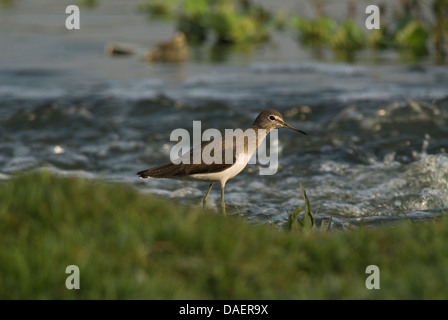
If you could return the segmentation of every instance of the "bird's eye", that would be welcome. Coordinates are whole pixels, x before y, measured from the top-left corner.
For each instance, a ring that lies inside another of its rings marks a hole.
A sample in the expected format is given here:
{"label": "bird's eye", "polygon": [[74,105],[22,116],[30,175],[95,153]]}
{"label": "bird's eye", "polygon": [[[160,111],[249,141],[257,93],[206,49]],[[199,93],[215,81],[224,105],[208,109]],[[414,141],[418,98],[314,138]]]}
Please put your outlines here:
{"label": "bird's eye", "polygon": [[269,115],[269,119],[273,121],[274,119],[275,121],[275,116],[271,115],[270,117]]}

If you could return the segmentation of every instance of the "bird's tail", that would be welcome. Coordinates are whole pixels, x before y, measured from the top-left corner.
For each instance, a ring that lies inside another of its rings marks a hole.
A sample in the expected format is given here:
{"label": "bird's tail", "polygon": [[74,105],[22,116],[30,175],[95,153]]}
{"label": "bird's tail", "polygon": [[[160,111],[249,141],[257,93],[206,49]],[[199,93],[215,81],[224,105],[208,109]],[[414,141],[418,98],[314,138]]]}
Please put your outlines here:
{"label": "bird's tail", "polygon": [[150,178],[148,177],[157,178],[163,178],[175,176],[177,170],[176,166],[170,163],[165,165],[150,169],[138,172],[137,175],[141,177],[142,178]]}
{"label": "bird's tail", "polygon": [[141,177],[139,178],[147,178],[151,177],[151,170],[146,170],[138,172],[137,171],[137,175]]}

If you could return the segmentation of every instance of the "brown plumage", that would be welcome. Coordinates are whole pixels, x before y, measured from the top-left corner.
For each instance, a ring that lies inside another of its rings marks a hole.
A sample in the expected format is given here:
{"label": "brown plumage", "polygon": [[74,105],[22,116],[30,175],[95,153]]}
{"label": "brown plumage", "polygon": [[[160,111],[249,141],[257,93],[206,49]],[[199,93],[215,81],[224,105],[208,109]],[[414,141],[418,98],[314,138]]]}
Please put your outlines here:
{"label": "brown plumage", "polygon": [[[222,160],[220,164],[214,163],[213,165],[203,164],[205,163],[198,164],[194,164],[193,159],[193,149],[189,151],[190,155],[190,159],[189,163],[182,163],[177,164],[169,163],[150,169],[138,172],[137,174],[142,178],[176,178],[180,179],[196,174],[203,174],[222,171],[230,167],[234,164],[236,156],[235,149],[233,153],[233,160],[231,164],[226,164],[224,160],[225,154],[223,151]],[[200,146],[201,150],[201,155],[203,148],[214,141],[213,139],[210,141],[205,142]],[[224,137],[222,144],[224,151],[225,139]]]}
{"label": "brown plumage", "polygon": [[187,61],[189,54],[187,42],[185,34],[181,32],[177,32],[174,37],[170,42],[160,44],[154,49],[145,54],[144,58],[146,61],[157,62],[172,62],[174,63]]}
{"label": "brown plumage", "polygon": [[[243,134],[250,134],[247,130],[251,129],[255,134],[255,140],[244,137],[244,149],[240,151],[237,147],[238,140],[231,135],[225,135],[210,141],[204,142],[201,146],[191,149],[188,154],[183,154],[182,159],[189,157],[189,163],[182,162],[178,164],[170,163],[136,173],[142,178],[168,178],[192,180],[205,181],[210,181],[211,183],[203,201],[204,207],[206,203],[208,195],[212,187],[214,182],[221,182],[221,206],[225,214],[224,191],[224,187],[228,179],[233,177],[243,170],[252,155],[270,131],[274,129],[285,127],[299,132],[306,135],[306,133],[285,123],[281,114],[274,110],[265,110],[258,115],[251,127],[241,132]],[[218,147],[222,152],[221,163],[205,164],[202,157],[202,163],[196,164],[193,161],[193,156],[195,152],[200,152],[201,156],[205,147],[208,147],[215,151]],[[233,140],[231,145],[232,159],[232,163],[225,163],[226,140],[232,138]]]}

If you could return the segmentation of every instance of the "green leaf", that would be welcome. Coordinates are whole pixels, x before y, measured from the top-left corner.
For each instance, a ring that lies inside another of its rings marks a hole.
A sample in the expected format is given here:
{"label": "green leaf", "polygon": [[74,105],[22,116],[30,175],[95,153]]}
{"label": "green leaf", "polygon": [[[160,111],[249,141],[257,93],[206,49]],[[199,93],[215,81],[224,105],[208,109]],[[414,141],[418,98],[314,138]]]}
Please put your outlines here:
{"label": "green leaf", "polygon": [[305,229],[310,229],[314,228],[315,230],[315,217],[313,213],[312,212],[310,203],[305,190],[302,184],[300,182],[300,185],[302,192],[303,197],[305,201],[304,221],[304,225]]}

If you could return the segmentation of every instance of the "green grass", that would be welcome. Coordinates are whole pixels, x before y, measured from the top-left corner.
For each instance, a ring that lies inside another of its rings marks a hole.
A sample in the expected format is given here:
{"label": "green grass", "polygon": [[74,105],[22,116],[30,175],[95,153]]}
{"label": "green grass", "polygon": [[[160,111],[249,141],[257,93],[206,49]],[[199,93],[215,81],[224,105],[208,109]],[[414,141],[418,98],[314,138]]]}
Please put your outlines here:
{"label": "green grass", "polygon": [[[251,225],[237,217],[224,218],[217,214],[174,204],[138,192],[130,187],[82,179],[56,177],[45,171],[17,177],[0,184],[0,299],[265,299],[297,299],[352,298],[357,299],[394,298],[409,299],[432,298],[448,299],[448,218],[442,218],[426,223],[403,223],[399,226],[323,233],[279,230],[270,225]],[[66,277],[65,270],[68,265],[77,265],[80,270],[80,290],[68,290],[65,286]],[[367,266],[372,264],[380,268],[380,290],[368,290],[365,286]]]}

